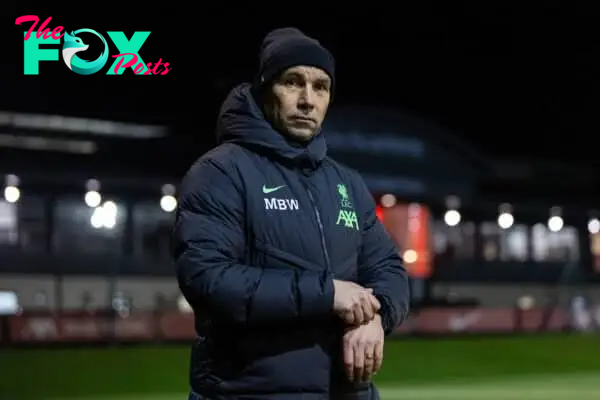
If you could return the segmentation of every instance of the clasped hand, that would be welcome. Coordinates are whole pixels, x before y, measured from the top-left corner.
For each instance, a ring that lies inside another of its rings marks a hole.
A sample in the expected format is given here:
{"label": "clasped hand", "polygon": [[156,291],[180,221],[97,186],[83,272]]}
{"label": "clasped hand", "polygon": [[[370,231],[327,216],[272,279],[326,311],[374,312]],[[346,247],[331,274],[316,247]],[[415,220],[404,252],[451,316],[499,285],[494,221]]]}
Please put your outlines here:
{"label": "clasped hand", "polygon": [[334,280],[335,294],[334,311],[348,326],[343,339],[344,366],[348,377],[351,381],[368,381],[382,367],[383,356],[384,333],[379,312],[381,305],[372,293],[372,289],[365,288],[352,282]]}

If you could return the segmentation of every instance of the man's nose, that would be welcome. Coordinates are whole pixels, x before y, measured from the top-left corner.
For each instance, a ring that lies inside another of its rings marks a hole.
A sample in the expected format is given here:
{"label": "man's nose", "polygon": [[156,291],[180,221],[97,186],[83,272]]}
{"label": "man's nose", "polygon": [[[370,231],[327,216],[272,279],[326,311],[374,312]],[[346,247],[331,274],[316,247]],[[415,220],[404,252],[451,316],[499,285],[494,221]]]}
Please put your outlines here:
{"label": "man's nose", "polygon": [[298,107],[303,110],[312,110],[314,107],[314,94],[310,88],[304,88],[301,93],[299,98]]}

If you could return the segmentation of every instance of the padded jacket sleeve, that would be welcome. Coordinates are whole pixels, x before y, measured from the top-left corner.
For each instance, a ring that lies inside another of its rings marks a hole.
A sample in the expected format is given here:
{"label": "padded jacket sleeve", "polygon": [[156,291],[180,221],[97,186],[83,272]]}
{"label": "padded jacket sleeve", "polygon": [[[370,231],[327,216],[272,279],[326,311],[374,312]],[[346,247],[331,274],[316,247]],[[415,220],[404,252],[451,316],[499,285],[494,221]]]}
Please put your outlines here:
{"label": "padded jacket sleeve", "polygon": [[379,220],[376,215],[375,203],[363,180],[359,177],[360,182],[359,189],[359,194],[362,211],[362,242],[359,255],[359,284],[373,289],[373,293],[381,303],[380,315],[382,316],[383,327],[386,334],[390,334],[395,329],[404,321],[408,314],[410,303],[408,276],[396,247],[391,238]]}
{"label": "padded jacket sleeve", "polygon": [[228,171],[216,161],[200,159],[189,171],[182,184],[173,236],[173,245],[178,281],[182,292],[194,309],[199,309],[215,321],[238,324],[256,324],[275,323],[294,319],[326,316],[332,313],[334,293],[333,282],[326,274],[289,268],[265,268],[244,264],[246,249],[245,218],[245,201],[240,184],[235,182],[236,172]]}

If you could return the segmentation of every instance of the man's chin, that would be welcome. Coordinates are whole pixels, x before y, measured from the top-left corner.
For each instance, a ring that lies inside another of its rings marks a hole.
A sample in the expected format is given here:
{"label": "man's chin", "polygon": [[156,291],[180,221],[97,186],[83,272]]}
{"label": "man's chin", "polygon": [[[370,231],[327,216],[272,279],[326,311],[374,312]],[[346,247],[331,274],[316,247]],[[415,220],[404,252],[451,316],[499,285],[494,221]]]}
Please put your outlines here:
{"label": "man's chin", "polygon": [[315,130],[308,128],[289,128],[287,134],[292,138],[296,140],[301,142],[305,142],[309,141],[315,136],[316,132]]}

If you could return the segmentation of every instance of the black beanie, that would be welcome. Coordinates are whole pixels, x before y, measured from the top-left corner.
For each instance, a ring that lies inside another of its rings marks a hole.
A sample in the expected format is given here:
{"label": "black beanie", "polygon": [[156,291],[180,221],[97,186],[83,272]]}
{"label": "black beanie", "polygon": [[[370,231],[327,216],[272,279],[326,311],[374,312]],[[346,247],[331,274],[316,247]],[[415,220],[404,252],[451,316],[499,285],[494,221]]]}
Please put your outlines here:
{"label": "black beanie", "polygon": [[280,73],[285,70],[294,66],[302,65],[311,66],[321,69],[329,75],[332,81],[332,91],[333,91],[335,72],[335,62],[332,54],[316,40],[307,36],[296,28],[289,27],[274,30],[267,34],[262,43],[260,55],[260,61],[259,72],[254,83],[255,89],[261,89],[263,85],[267,84]]}

